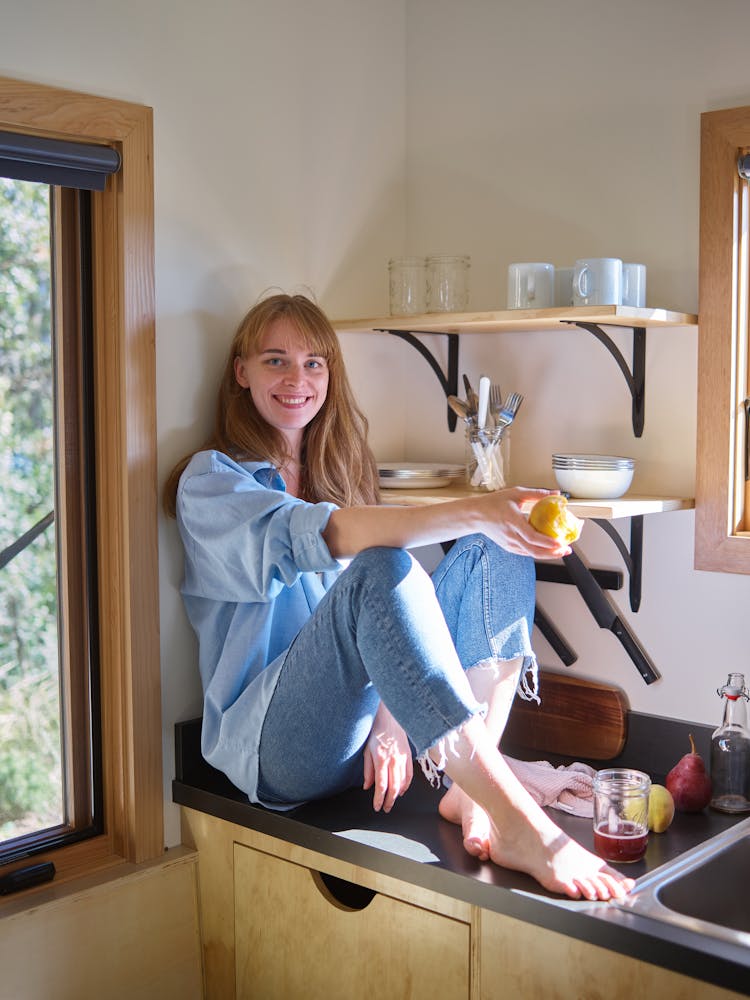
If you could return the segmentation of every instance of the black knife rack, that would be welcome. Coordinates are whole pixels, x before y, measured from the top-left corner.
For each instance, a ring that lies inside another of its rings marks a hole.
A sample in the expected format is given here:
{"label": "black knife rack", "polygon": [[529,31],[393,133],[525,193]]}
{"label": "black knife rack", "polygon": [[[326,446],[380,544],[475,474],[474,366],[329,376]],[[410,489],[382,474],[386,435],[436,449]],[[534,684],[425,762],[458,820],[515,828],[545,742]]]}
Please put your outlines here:
{"label": "black knife rack", "polygon": [[[628,573],[630,609],[634,612],[639,611],[641,600],[643,530],[643,515],[633,515],[629,518],[630,524],[629,547],[612,523],[607,520],[596,518],[591,519],[611,538],[621,555]],[[571,665],[578,659],[575,652],[543,610],[537,605],[535,616],[535,623],[565,667]],[[537,581],[561,584],[575,584],[565,565],[536,562]],[[598,587],[601,591],[622,589],[624,575],[618,571],[590,568],[586,566],[592,585]],[[642,659],[636,655],[636,665],[644,679],[654,674],[655,668],[645,655]],[[621,620],[621,627],[627,631],[627,627]],[[631,633],[633,644],[637,644],[635,637]],[[652,680],[658,679],[653,675]]]}

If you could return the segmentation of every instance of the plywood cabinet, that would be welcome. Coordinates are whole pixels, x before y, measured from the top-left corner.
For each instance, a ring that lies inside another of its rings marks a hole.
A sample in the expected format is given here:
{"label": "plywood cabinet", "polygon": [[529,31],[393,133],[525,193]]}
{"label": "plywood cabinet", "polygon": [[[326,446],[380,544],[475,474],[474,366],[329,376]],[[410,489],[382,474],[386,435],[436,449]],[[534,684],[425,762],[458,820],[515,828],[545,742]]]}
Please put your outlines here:
{"label": "plywood cabinet", "polygon": [[[362,997],[390,1000],[468,1000],[472,995],[472,906],[467,903],[189,809],[183,809],[183,840],[198,848],[202,942],[206,1000],[276,1000],[351,1000]],[[365,890],[353,893],[364,898],[349,904],[346,894],[328,887],[337,878]]]}
{"label": "plywood cabinet", "polygon": [[377,892],[363,908],[352,908],[336,900],[315,870],[235,843],[234,854],[235,960],[237,998],[286,998],[303,997],[307,1000],[349,1000],[354,997],[415,998],[450,1000],[469,997],[470,925]]}
{"label": "plywood cabinet", "polygon": [[[738,1000],[740,995],[558,932],[481,907],[368,868],[366,846],[359,865],[346,861],[183,807],[183,840],[198,849],[201,923],[206,1000],[360,1000],[453,1000],[536,1000],[569,1000],[573,996],[616,1000],[657,996],[662,1000]],[[348,882],[353,895],[331,890],[331,878]]]}
{"label": "plywood cabinet", "polygon": [[662,1000],[741,1000],[741,995],[616,952],[490,911],[482,910],[478,946],[481,957],[481,985],[478,991],[479,1000],[498,1000],[502,998],[522,998],[526,1000],[569,1000],[574,997],[592,1000],[628,1000],[657,997]]}

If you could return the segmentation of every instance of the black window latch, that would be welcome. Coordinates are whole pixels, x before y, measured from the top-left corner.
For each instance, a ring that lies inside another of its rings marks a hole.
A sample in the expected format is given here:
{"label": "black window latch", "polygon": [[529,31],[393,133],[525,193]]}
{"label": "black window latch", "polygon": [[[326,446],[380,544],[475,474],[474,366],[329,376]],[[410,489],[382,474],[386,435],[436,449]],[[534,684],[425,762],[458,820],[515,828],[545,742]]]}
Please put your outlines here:
{"label": "black window latch", "polygon": [[5,875],[0,877],[0,896],[6,895],[36,886],[52,880],[55,874],[55,865],[51,862],[42,862],[17,869]]}

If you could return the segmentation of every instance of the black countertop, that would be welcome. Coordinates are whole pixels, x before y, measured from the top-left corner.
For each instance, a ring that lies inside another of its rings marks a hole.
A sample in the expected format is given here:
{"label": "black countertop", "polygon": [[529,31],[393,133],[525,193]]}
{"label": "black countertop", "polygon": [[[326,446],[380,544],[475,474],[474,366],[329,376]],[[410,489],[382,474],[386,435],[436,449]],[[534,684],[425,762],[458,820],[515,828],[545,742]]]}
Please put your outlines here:
{"label": "black countertop", "polygon": [[[200,752],[200,719],[176,725],[176,774],[172,796],[177,803],[313,850],[497,912],[520,919],[750,996],[750,949],[632,913],[608,904],[568,900],[545,891],[532,877],[471,858],[463,848],[460,829],[437,815],[440,793],[431,788],[418,772],[409,791],[388,815],[372,811],[372,794],[358,789],[281,814],[249,803],[245,795],[202,759]],[[656,783],[689,748],[688,731],[695,737],[697,747],[707,761],[711,728],[631,713],[628,720],[628,739],[622,755],[605,766],[627,765],[647,771]],[[622,867],[636,879],[741,820],[709,809],[697,814],[677,814],[667,833],[650,835],[646,857],[640,862]],[[592,822],[553,809],[550,814],[561,828],[589,850],[593,850]],[[521,748],[502,746],[506,753],[529,760]],[[568,763],[570,758],[544,756],[554,763]]]}

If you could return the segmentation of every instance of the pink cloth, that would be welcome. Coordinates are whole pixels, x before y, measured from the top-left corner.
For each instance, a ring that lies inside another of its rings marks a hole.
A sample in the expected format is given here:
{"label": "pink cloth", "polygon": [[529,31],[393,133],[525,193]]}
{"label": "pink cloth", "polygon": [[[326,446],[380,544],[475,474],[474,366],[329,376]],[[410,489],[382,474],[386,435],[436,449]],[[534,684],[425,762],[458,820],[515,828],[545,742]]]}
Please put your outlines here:
{"label": "pink cloth", "polygon": [[578,762],[557,767],[546,761],[525,762],[504,755],[505,760],[519,781],[539,805],[551,807],[580,817],[593,817],[593,777],[596,771],[588,765]]}

